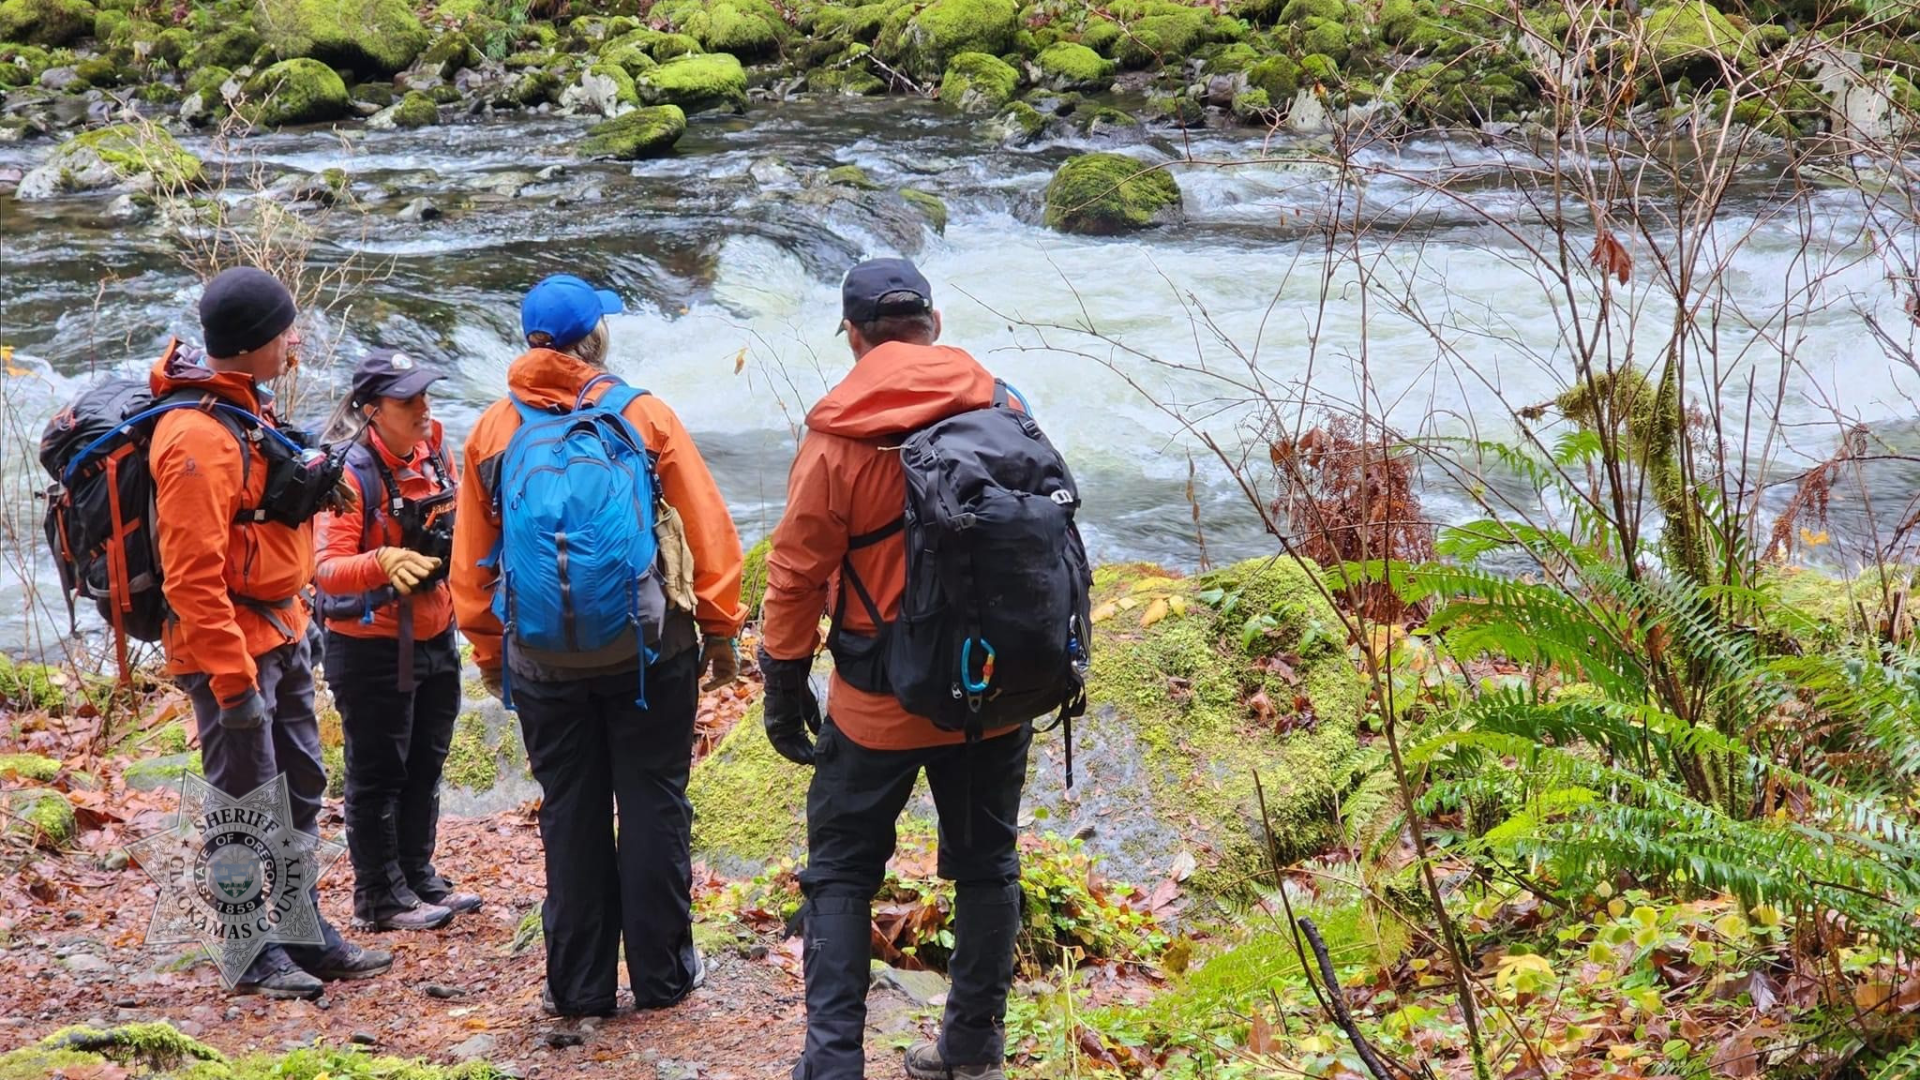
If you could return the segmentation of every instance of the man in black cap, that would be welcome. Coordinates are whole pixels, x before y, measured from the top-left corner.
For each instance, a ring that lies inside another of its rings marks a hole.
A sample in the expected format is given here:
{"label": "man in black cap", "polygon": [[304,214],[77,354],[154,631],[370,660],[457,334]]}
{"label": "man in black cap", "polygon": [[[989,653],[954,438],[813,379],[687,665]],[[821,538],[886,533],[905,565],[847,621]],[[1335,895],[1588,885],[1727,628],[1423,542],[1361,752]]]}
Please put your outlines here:
{"label": "man in black cap", "polygon": [[[242,445],[238,424],[211,409],[177,409],[159,417],[148,456],[155,487],[156,539],[171,617],[162,635],[170,672],[188,692],[195,712],[206,781],[230,796],[241,797],[285,774],[295,830],[314,835],[326,783],[315,711],[308,610],[298,597],[313,579],[312,522],[291,525],[241,512],[259,509],[266,495],[268,469],[261,452]],[[274,426],[268,382],[291,367],[299,340],[294,299],[282,284],[260,269],[241,267],[222,272],[207,285],[200,306],[206,354],[175,342],[150,373],[154,398],[187,391],[248,412]],[[388,969],[391,954],[349,944],[322,918],[323,945],[266,945],[236,985],[236,991],[278,997],[319,997],[326,979],[365,978]]]}
{"label": "man in black cap", "polygon": [[[998,399],[994,377],[964,350],[934,344],[942,326],[925,277],[905,259],[876,259],[856,265],[844,278],[841,327],[856,361],[851,371],[814,406],[790,476],[787,505],[769,550],[759,662],[766,684],[764,725],[780,755],[815,769],[807,800],[809,865],[801,872],[807,1035],[795,1080],[860,1080],[870,958],[871,905],[895,846],[895,823],[924,769],[940,816],[938,873],[957,884],[951,982],[940,1041],[917,1044],[906,1053],[907,1075],[924,1080],[1004,1080],[1004,1014],[1012,977],[1020,898],[1016,823],[1027,767],[1030,729],[1024,724],[986,730],[976,744],[909,711],[887,690],[861,674],[859,658],[834,645],[835,667],[825,722],[808,677],[821,642],[819,615],[832,606],[843,638],[868,642],[864,656],[885,649],[881,636],[899,610],[907,578],[905,537],[900,525],[905,480],[898,449],[905,435],[956,414],[987,407]],[[828,593],[837,574],[841,593]]]}

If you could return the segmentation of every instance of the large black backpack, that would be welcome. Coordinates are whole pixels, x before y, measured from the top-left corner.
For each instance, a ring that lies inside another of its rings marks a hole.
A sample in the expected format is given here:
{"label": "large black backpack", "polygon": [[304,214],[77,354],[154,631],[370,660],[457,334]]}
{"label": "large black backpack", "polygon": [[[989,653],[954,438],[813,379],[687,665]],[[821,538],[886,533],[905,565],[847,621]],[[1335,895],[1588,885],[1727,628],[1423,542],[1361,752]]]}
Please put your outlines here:
{"label": "large black backpack", "polygon": [[248,432],[259,422],[244,410],[188,389],[154,399],[145,378],[108,378],[83,392],[48,423],[40,443],[39,459],[54,481],[46,491],[45,534],[60,571],[71,616],[79,596],[93,600],[100,614],[114,628],[121,667],[125,673],[125,638],[158,641],[168,613],[161,587],[162,574],[154,528],[154,485],[147,454],[156,422],[163,413],[180,408],[202,408],[214,416],[234,435],[242,449],[243,471],[250,466]]}
{"label": "large black backpack", "polygon": [[[840,676],[859,689],[893,695],[905,709],[974,740],[984,731],[1056,713],[1065,725],[1085,711],[1085,668],[1089,657],[1091,572],[1074,517],[1082,500],[1066,463],[1028,413],[1009,408],[1006,385],[996,382],[994,404],[939,421],[909,436],[900,451],[906,486],[903,515],[879,530],[851,538],[850,549],[863,548],[904,530],[907,564],[906,585],[896,620],[885,624],[871,594],[845,559],[829,642]],[[856,595],[880,631],[873,639],[850,634],[843,626],[848,591]],[[1071,785],[1071,732],[1068,726],[1067,776]]]}

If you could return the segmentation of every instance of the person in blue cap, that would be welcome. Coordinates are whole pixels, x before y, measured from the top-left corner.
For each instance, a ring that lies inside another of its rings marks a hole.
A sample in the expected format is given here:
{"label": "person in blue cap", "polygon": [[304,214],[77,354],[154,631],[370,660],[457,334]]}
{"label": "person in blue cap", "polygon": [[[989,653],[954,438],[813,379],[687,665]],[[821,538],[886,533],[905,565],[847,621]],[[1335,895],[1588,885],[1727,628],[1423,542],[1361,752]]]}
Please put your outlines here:
{"label": "person in blue cap", "polygon": [[687,797],[699,693],[732,682],[738,675],[734,639],[747,615],[739,597],[744,553],[726,505],[692,437],[667,404],[610,376],[608,315],[622,311],[620,297],[569,274],[540,281],[523,299],[522,327],[529,350],[508,368],[508,395],[485,411],[466,444],[458,495],[451,579],[456,617],[489,688],[517,713],[532,770],[544,793],[539,815],[548,892],[541,912],[548,965],[543,1006],[552,1015],[605,1015],[617,1007],[618,954],[623,943],[635,1007],[674,1005],[702,983],[705,968],[693,944],[691,908],[691,804]]}

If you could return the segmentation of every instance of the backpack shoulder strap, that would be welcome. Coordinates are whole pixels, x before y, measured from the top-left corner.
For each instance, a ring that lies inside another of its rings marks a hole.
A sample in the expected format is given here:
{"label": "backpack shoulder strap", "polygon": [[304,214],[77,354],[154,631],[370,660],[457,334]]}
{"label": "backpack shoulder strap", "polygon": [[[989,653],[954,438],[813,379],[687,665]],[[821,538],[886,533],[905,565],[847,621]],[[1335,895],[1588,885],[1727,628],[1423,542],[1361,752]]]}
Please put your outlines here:
{"label": "backpack shoulder strap", "polygon": [[992,406],[996,408],[1007,408],[1011,402],[1017,402],[1021,412],[1031,415],[1032,410],[1026,398],[1015,387],[1003,380],[995,378]]}
{"label": "backpack shoulder strap", "polygon": [[398,491],[386,484],[384,470],[376,470],[376,455],[366,444],[356,441],[349,447],[344,461],[360,486],[363,523],[361,548],[364,552],[372,549],[376,520],[376,511],[386,499],[387,494]]}
{"label": "backpack shoulder strap", "polygon": [[[623,416],[633,401],[648,395],[649,391],[643,388],[636,388],[616,380],[616,385],[612,386],[599,400],[597,406]],[[615,378],[611,376],[600,376],[601,379]]]}

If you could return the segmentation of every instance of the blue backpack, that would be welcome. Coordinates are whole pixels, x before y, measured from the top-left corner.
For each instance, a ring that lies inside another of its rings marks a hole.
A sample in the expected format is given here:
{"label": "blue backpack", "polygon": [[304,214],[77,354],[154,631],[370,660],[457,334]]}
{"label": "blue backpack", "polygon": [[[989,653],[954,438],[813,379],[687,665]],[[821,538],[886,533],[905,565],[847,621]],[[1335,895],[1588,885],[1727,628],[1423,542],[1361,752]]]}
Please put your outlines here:
{"label": "blue backpack", "polygon": [[[631,631],[637,640],[642,672],[638,706],[645,708],[644,669],[653,660],[662,610],[655,567],[658,484],[644,440],[622,413],[644,391],[630,387],[613,375],[599,375],[582,388],[571,412],[545,412],[512,397],[524,421],[508,442],[492,495],[501,526],[499,543],[485,564],[500,573],[492,609],[503,625],[506,648],[549,654],[589,653],[610,647]],[[605,381],[613,384],[597,404],[587,404],[588,393]],[[512,708],[510,663],[503,674],[505,706]]]}

